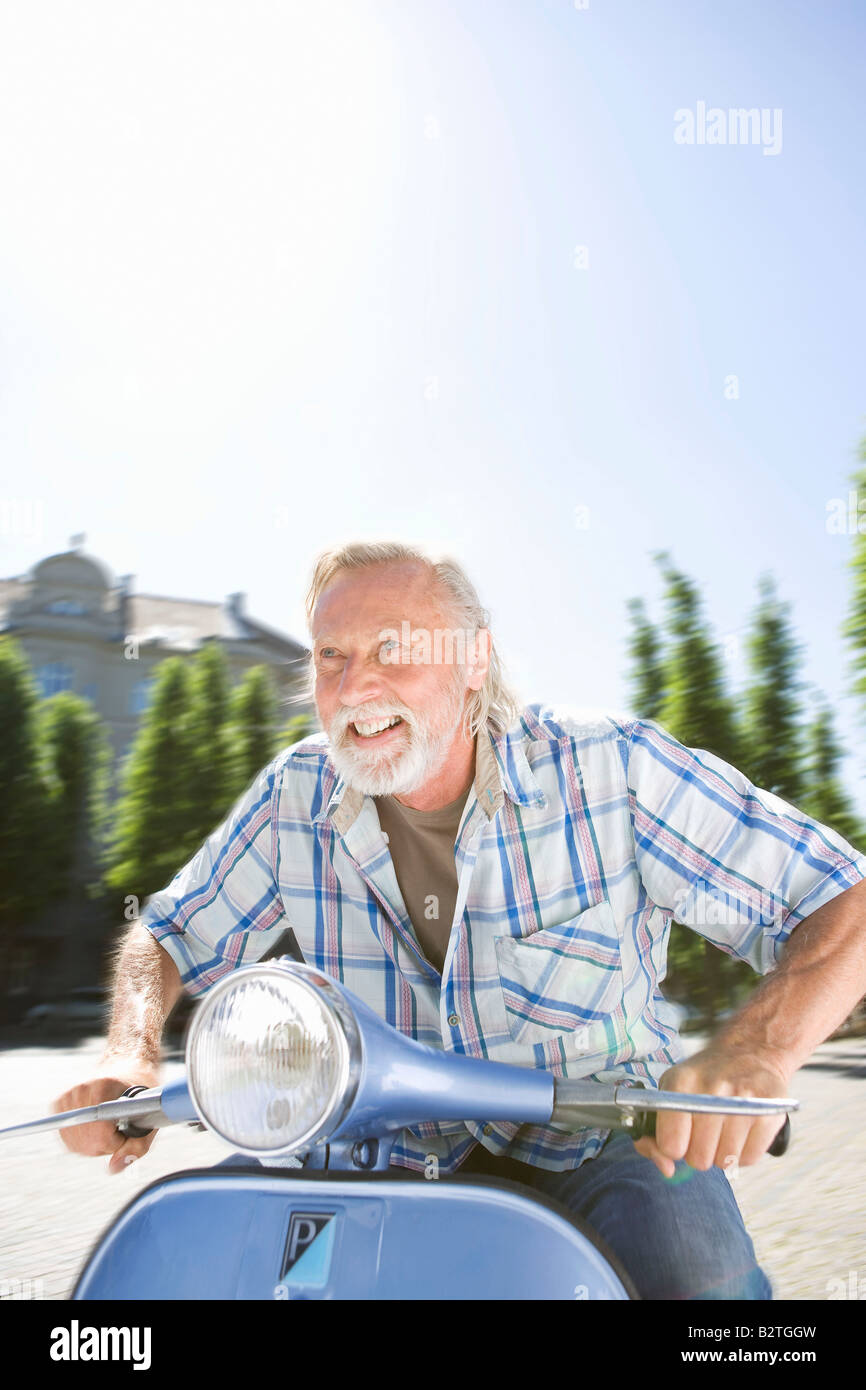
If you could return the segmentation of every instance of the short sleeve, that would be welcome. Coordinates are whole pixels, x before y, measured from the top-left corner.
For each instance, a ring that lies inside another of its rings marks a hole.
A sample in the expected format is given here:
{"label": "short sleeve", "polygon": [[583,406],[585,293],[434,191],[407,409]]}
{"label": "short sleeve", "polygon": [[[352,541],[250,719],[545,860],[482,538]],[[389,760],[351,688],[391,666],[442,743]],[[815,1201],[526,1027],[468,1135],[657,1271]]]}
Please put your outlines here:
{"label": "short sleeve", "polygon": [[685,747],[653,721],[634,720],[627,727],[626,773],[638,872],[652,902],[729,953],[748,962],[762,975],[774,967],[792,930],[805,917],[866,876],[866,858],[835,832],[774,794],[756,786],[738,770],[710,752]]}
{"label": "short sleeve", "polygon": [[149,897],[141,916],[141,923],[169,953],[178,969],[184,989],[193,996],[204,992],[226,973],[244,963],[259,959],[287,925],[276,874],[275,851],[275,820],[280,766],[276,760],[261,772],[235,804],[225,821],[207,838],[200,849],[165,889]]}

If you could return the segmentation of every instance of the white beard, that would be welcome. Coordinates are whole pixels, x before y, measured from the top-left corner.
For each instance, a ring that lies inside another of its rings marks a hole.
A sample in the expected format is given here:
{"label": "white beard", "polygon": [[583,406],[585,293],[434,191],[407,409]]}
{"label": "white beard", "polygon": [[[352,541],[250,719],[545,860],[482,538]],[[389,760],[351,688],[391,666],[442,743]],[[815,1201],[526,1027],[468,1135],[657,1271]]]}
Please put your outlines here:
{"label": "white beard", "polygon": [[[368,796],[405,795],[417,790],[441,770],[462,718],[465,698],[462,671],[458,671],[456,680],[446,704],[434,719],[393,703],[389,709],[379,705],[370,709],[343,709],[336,714],[327,730],[331,747],[331,756],[336,770],[348,785]],[[400,733],[391,747],[365,749],[354,742],[348,726],[356,720],[371,720],[398,714],[403,721]]]}

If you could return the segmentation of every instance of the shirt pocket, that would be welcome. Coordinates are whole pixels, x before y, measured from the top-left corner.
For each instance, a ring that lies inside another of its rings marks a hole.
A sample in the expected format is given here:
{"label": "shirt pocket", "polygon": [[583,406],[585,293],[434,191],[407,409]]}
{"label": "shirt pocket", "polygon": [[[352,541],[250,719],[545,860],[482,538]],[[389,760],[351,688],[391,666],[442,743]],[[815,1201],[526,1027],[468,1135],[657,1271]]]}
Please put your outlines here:
{"label": "shirt pocket", "polygon": [[508,1028],[514,1042],[524,1045],[550,1044],[550,1054],[568,1060],[604,1061],[620,1051],[627,1036],[624,1008],[621,945],[615,914],[606,900],[557,925],[539,930],[526,937],[498,936],[495,942],[501,989]]}

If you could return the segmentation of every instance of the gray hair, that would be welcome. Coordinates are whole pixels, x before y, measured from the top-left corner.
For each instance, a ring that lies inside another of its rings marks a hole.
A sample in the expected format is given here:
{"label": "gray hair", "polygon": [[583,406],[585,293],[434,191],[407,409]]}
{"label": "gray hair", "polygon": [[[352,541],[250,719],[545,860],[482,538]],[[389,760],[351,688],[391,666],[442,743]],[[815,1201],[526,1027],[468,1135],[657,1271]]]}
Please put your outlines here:
{"label": "gray hair", "polygon": [[[311,629],[314,610],[325,587],[341,572],[395,563],[415,563],[427,569],[444,592],[459,624],[474,634],[480,629],[489,627],[489,612],[482,605],[475,587],[460,563],[452,557],[432,557],[418,547],[400,542],[355,542],[321,552],[315,563],[306,600],[307,619]],[[504,733],[521,714],[522,702],[507,681],[503,664],[491,636],[490,662],[483,686],[470,694],[464,719],[464,728],[468,737],[473,737],[480,728],[490,725],[494,731]],[[314,673],[311,657],[310,688],[312,692]]]}

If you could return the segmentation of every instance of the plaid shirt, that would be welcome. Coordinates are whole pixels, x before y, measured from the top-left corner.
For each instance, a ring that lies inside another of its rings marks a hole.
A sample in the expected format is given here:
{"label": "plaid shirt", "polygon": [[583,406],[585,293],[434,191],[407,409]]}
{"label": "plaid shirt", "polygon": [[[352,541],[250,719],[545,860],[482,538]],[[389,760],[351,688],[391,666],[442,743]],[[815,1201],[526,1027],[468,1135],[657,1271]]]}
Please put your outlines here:
{"label": "plaid shirt", "polygon": [[[316,734],[287,749],[260,773],[227,818],[165,890],[150,897],[141,920],[173,958],[188,993],[201,994],[228,971],[260,958],[290,924],[306,961],[341,981],[395,1028],[425,1044],[574,1078],[643,1081],[651,1086],[684,1055],[677,1036],[677,1011],[660,993],[673,918],[765,974],[800,920],[866,875],[866,859],[833,832],[751,782],[712,753],[685,748],[653,721],[587,716],[535,704],[527,707],[507,734],[479,733],[475,774],[454,845],[459,894],[442,976],[423,956],[407,913],[373,799],[346,785],[333,768],[326,734]],[[434,1153],[443,1172],[453,1171],[475,1143],[553,1171],[572,1168],[599,1152],[608,1129],[457,1122],[419,1125],[398,1135],[392,1162],[421,1171]]]}

